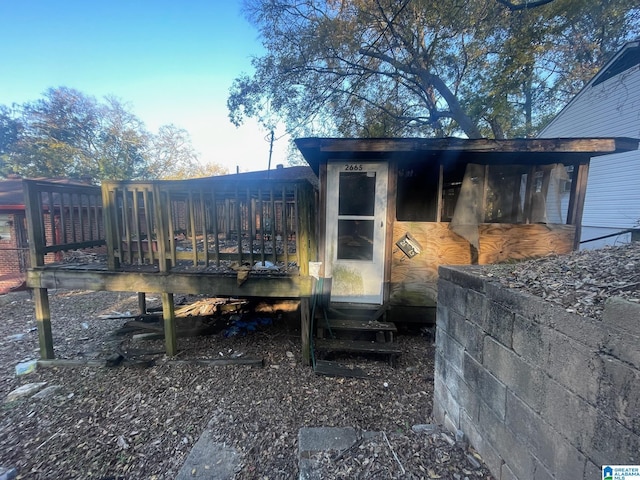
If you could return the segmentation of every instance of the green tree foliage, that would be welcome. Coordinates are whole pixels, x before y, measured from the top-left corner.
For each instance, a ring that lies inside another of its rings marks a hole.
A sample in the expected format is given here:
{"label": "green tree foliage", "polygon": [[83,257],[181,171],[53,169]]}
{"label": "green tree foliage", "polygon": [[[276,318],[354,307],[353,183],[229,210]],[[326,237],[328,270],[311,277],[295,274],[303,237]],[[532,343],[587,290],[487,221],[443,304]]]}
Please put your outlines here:
{"label": "green tree foliage", "polygon": [[5,106],[0,106],[0,175],[17,174],[24,177],[78,177],[88,176],[97,181],[111,179],[187,178],[201,175],[204,170],[215,171],[214,166],[203,166],[199,164],[188,133],[172,125],[162,126],[156,135],[147,131],[142,121],[130,111],[128,106],[110,95],[101,102],[74,89],[60,87],[47,90],[41,99],[18,106],[11,110]]}
{"label": "green tree foliage", "polygon": [[[172,124],[160,127],[157,135],[153,136],[150,143],[152,161],[150,162],[149,169],[152,176],[158,178],[182,177],[182,172],[192,171],[195,167],[197,163],[197,156],[191,145],[189,136],[187,131],[179,128]],[[168,176],[166,172],[171,172]]]}
{"label": "green tree foliage", "polygon": [[254,60],[254,75],[239,75],[232,86],[228,102],[231,122],[239,125],[247,117],[262,118],[264,111],[276,112],[286,123],[291,134],[378,136],[434,136],[452,135],[509,137],[530,135],[568,100],[622,44],[640,33],[640,11],[633,0],[401,0],[244,0],[247,18],[258,28],[267,54]]}
{"label": "green tree foliage", "polygon": [[22,127],[21,123],[15,119],[11,111],[8,107],[0,105],[0,176],[4,176],[8,173],[10,173],[10,165],[12,161],[12,157],[15,151]]}

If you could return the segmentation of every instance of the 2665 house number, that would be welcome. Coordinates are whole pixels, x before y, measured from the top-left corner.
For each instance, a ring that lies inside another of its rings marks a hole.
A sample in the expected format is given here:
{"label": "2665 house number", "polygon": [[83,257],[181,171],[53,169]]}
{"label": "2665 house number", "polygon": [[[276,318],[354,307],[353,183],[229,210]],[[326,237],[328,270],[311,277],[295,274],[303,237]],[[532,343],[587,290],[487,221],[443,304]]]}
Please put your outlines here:
{"label": "2665 house number", "polygon": [[345,171],[362,171],[363,169],[363,165],[361,164],[345,164]]}

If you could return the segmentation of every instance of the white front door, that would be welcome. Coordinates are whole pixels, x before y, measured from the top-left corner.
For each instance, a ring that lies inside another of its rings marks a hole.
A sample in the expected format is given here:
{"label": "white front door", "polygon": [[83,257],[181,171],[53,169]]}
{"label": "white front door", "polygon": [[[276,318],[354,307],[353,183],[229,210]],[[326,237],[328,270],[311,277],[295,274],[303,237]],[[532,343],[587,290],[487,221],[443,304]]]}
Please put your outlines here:
{"label": "white front door", "polygon": [[387,163],[334,162],[327,165],[327,212],[325,260],[325,276],[332,278],[331,302],[345,302],[381,304],[383,300],[384,254],[388,169]]}

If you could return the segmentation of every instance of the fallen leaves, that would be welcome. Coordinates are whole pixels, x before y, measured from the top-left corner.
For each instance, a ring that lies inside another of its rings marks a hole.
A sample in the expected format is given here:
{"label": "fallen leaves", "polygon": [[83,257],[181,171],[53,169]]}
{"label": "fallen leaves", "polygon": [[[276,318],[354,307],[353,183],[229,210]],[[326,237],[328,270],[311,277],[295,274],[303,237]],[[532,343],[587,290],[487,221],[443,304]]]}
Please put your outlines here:
{"label": "fallen leaves", "polygon": [[[27,478],[112,478],[173,480],[192,447],[212,418],[215,429],[211,434],[217,442],[230,445],[243,455],[243,467],[237,479],[288,479],[297,477],[297,433],[302,426],[351,426],[365,430],[386,431],[391,446],[408,473],[429,467],[426,454],[434,455],[434,445],[421,443],[411,431],[411,425],[429,423],[432,406],[433,345],[424,337],[398,336],[398,343],[404,351],[397,368],[361,357],[344,358],[346,362],[368,370],[371,379],[328,378],[315,375],[312,369],[300,363],[300,334],[298,322],[281,320],[273,311],[274,325],[260,327],[258,331],[225,339],[221,334],[178,339],[179,360],[231,358],[240,351],[243,358],[263,357],[269,369],[244,366],[206,367],[192,363],[175,364],[161,354],[144,355],[156,361],[150,368],[47,368],[16,378],[14,364],[38,351],[37,333],[29,330],[35,326],[33,305],[24,291],[19,301],[0,306],[5,321],[0,323],[0,397],[22,384],[41,381],[61,387],[43,400],[23,399],[0,411],[0,464],[16,467]],[[124,352],[141,352],[141,344],[128,344],[128,339],[110,335],[128,319],[97,319],[114,311],[137,311],[137,295],[108,292],[57,292],[50,296],[56,357],[70,359],[102,359],[119,347]],[[357,462],[370,478],[385,478],[386,470],[401,471],[385,441],[358,450],[351,471],[355,472]],[[163,351],[162,339],[144,342],[146,352]],[[459,460],[468,465],[463,456],[452,456],[448,466]],[[19,340],[2,340],[11,335],[26,332]],[[346,457],[341,461],[350,465],[351,459]],[[385,457],[391,464],[380,463]]]}
{"label": "fallen leaves", "polygon": [[568,312],[597,319],[601,318],[605,300],[612,296],[619,296],[633,302],[640,302],[640,242],[634,242],[625,245],[594,250],[581,250],[568,255],[546,257],[517,263],[482,266],[478,268],[481,274],[499,281],[504,286],[525,291],[562,306]]}

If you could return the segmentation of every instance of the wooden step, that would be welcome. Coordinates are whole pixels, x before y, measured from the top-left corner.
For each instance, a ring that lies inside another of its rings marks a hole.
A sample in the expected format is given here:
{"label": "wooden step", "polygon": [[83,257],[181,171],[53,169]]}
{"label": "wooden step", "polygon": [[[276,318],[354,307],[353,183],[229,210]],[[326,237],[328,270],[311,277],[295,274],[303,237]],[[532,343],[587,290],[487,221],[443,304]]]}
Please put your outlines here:
{"label": "wooden step", "polygon": [[[397,333],[397,329],[395,324],[387,322],[372,321],[353,319],[334,319],[330,318],[327,323],[332,330],[353,331],[371,331],[375,332],[380,331]],[[320,320],[317,326],[325,328],[327,327],[325,320]]]}
{"label": "wooden step", "polygon": [[396,357],[403,352],[395,343],[385,342],[356,341],[337,339],[317,339],[314,344],[315,350],[328,353],[333,352],[370,353],[384,355],[388,356],[391,365],[395,366]]}
{"label": "wooden step", "polygon": [[324,337],[327,330],[334,332],[369,333],[378,334],[378,338],[380,337],[388,342],[393,342],[394,335],[397,331],[395,324],[387,322],[372,321],[353,319],[339,319],[331,318],[327,320],[321,319],[316,322],[319,337]]}

